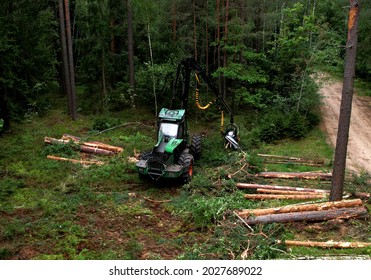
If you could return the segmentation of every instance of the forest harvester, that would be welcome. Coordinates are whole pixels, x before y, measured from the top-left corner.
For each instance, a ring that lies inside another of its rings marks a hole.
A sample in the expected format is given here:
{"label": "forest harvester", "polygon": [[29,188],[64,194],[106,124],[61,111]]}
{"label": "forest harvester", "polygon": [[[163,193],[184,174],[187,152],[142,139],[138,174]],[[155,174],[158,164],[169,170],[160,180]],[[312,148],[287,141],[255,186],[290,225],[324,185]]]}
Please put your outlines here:
{"label": "forest harvester", "polygon": [[[203,107],[198,104],[198,90],[196,87],[196,103],[200,109],[205,109],[215,102],[222,112],[222,122],[224,122],[223,112],[230,113],[230,122],[224,131],[224,126],[222,123],[222,132],[227,147],[234,149],[239,149],[238,138],[238,128],[233,120],[233,112],[207,74],[197,63],[193,58],[188,58],[181,61],[178,65],[174,86],[172,104],[170,109],[162,108],[159,113],[158,118],[157,142],[151,151],[142,153],[136,167],[137,171],[141,177],[150,177],[154,182],[162,178],[169,178],[180,179],[182,183],[187,183],[191,181],[193,174],[194,160],[201,156],[201,135],[196,135],[190,137],[187,118],[188,112],[188,100],[191,74],[194,70],[196,78],[199,84],[199,75],[204,80],[216,96],[215,100]],[[173,110],[177,97],[177,86],[181,76],[182,79],[180,101],[180,106]]]}

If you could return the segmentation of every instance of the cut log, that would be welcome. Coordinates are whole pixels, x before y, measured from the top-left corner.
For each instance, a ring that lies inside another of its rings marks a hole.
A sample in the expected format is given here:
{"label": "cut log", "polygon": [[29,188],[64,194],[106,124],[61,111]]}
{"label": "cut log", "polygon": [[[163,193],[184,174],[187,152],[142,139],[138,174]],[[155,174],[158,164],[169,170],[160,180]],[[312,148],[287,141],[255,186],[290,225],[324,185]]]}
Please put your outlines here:
{"label": "cut log", "polygon": [[44,142],[47,144],[66,144],[70,143],[70,140],[60,139],[58,139],[50,137],[44,137]]}
{"label": "cut log", "polygon": [[284,190],[302,192],[300,191],[319,193],[328,193],[331,191],[329,190],[318,189],[302,188],[292,187],[286,186],[266,185],[255,184],[243,183],[237,183],[236,186],[241,189],[267,189]]}
{"label": "cut log", "polygon": [[331,180],[332,178],[332,173],[327,173],[307,172],[261,172],[256,175],[257,177],[270,178],[292,179],[304,179],[313,180],[317,179],[322,180]]}
{"label": "cut log", "polygon": [[292,195],[272,194],[245,194],[244,196],[246,199],[255,200],[276,199],[287,199],[300,200],[317,199],[327,197],[326,194],[318,194],[312,193],[314,194],[300,194]]}
{"label": "cut log", "polygon": [[365,207],[361,206],[362,207],[333,209],[320,211],[313,211],[295,212],[289,213],[271,214],[259,216],[251,217],[247,218],[246,222],[251,225],[268,223],[281,222],[311,221],[322,221],[336,219],[362,218],[368,216],[367,210]]}
{"label": "cut log", "polygon": [[98,154],[107,155],[114,155],[115,153],[111,151],[103,149],[97,148],[99,147],[94,147],[83,145],[80,146],[80,151],[85,152]]}
{"label": "cut log", "polygon": [[[261,193],[262,191],[263,193],[262,189],[269,190],[277,190],[297,192],[305,192],[324,193],[330,193],[330,190],[317,189],[305,188],[292,187],[286,186],[266,185],[257,184],[243,183],[237,183],[236,186],[241,189],[259,189]],[[344,193],[344,195],[349,195],[356,198],[367,199],[371,197],[371,193],[359,192],[352,192],[350,193]]]}
{"label": "cut log", "polygon": [[94,148],[98,148],[103,149],[114,152],[115,153],[119,153],[123,151],[123,148],[115,146],[110,145],[103,143],[95,141],[81,141],[81,138],[72,135],[66,134],[65,133],[62,137],[63,140],[73,141],[75,144],[79,144],[92,147]]}
{"label": "cut log", "polygon": [[[322,194],[320,193],[313,192],[307,191],[300,191],[294,190],[296,191],[288,190],[283,190],[265,189],[257,189],[258,194],[259,193],[272,194],[277,194],[294,195],[305,195]],[[329,193],[325,192],[321,193],[324,195],[329,195]]]}
{"label": "cut log", "polygon": [[[119,151],[118,149],[113,149],[116,151],[112,151],[112,146],[101,143],[99,145],[95,143],[89,142],[81,142],[85,144],[81,145],[80,144],[82,143],[76,142],[75,143],[73,139],[58,139],[50,137],[44,137],[44,142],[48,144],[66,144],[73,143],[77,145],[76,149],[78,148],[79,150],[83,152],[100,154],[107,155],[113,155]],[[115,147],[121,149],[123,148]]]}
{"label": "cut log", "polygon": [[358,207],[363,205],[361,199],[354,199],[352,200],[345,200],[332,202],[316,203],[309,204],[293,205],[288,205],[279,207],[262,209],[247,209],[237,212],[239,216],[243,217],[256,216],[266,215],[271,214],[290,213],[294,212],[315,211],[320,211],[338,208],[345,208]]}
{"label": "cut log", "polygon": [[322,165],[324,164],[324,160],[316,160],[306,159],[294,157],[287,156],[273,155],[262,154],[258,154],[258,156],[265,158],[280,159],[288,161],[299,162],[313,164],[317,164]]}
{"label": "cut log", "polygon": [[75,163],[79,163],[83,165],[104,165],[104,162],[100,161],[95,161],[79,160],[66,158],[54,156],[52,155],[48,155],[47,158],[49,159],[61,161],[65,161]]}
{"label": "cut log", "polygon": [[326,242],[303,241],[290,240],[287,240],[283,241],[279,241],[276,243],[283,243],[287,246],[298,246],[311,247],[332,248],[361,248],[370,247],[371,243],[369,242],[343,242],[345,241],[340,242],[336,242],[331,240]]}

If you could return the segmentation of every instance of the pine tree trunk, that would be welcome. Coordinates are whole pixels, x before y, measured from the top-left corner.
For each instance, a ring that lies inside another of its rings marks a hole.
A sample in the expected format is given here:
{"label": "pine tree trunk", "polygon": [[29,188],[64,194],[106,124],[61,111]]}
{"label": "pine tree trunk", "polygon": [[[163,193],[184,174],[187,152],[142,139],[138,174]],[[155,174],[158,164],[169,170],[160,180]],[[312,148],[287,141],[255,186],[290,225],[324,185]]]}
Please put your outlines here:
{"label": "pine tree trunk", "polygon": [[131,104],[132,108],[136,108],[135,101],[135,78],[134,57],[133,37],[132,16],[132,9],[131,0],[127,0],[127,4],[128,24],[128,29],[127,33],[128,37],[128,51],[129,71],[129,84],[131,89],[130,92]]}
{"label": "pine tree trunk", "polygon": [[76,120],[77,118],[77,107],[76,103],[75,82],[75,74],[74,70],[73,51],[72,41],[71,30],[71,26],[70,17],[69,2],[68,0],[64,0],[65,16],[66,35],[67,39],[68,64],[70,81],[71,105],[71,112],[70,112],[72,120]]}
{"label": "pine tree trunk", "polygon": [[348,35],[346,47],[346,53],[343,84],[342,95],[339,119],[337,139],[335,153],[333,173],[332,186],[330,197],[330,201],[342,200],[342,197],[345,173],[347,148],[348,142],[351,113],[355,70],[355,64],[357,44],[357,35],[359,12],[360,7],[359,6],[358,0],[350,0],[350,7],[348,23]]}
{"label": "pine tree trunk", "polygon": [[63,88],[67,95],[67,103],[68,113],[71,117],[72,110],[71,101],[71,87],[69,70],[68,61],[68,55],[67,46],[66,35],[65,22],[64,7],[63,0],[59,0],[59,14],[60,32],[61,46],[62,52],[62,56],[63,78]]}

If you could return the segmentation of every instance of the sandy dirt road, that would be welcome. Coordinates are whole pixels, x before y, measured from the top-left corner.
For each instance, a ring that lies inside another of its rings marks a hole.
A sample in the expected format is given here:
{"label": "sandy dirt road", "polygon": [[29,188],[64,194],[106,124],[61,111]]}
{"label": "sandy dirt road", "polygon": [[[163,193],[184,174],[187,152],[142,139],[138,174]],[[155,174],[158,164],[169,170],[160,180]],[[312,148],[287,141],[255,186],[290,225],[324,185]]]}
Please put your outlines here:
{"label": "sandy dirt road", "polygon": [[[347,153],[346,170],[360,174],[363,170],[371,174],[371,97],[361,97],[354,94],[353,98],[349,136]],[[323,83],[320,91],[323,97],[323,105],[321,109],[323,118],[323,122],[322,126],[326,133],[327,133],[329,142],[335,147],[338,127],[338,123],[340,108],[342,87],[342,83],[337,81],[327,81]]]}

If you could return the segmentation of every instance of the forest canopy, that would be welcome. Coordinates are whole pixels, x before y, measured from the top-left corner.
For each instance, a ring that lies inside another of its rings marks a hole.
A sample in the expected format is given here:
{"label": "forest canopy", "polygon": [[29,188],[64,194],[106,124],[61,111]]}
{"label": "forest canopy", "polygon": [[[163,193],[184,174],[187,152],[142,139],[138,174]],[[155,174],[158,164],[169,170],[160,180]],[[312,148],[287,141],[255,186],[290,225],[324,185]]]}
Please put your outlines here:
{"label": "forest canopy", "polygon": [[[250,110],[260,114],[261,127],[253,132],[263,141],[277,137],[300,137],[319,120],[315,113],[321,101],[314,75],[320,70],[341,72],[344,58],[349,2],[345,0],[299,0],[295,1],[279,0],[205,0],[199,1],[161,0],[148,1],[142,0],[91,0],[53,1],[5,0],[0,3],[0,99],[1,103],[0,130],[9,128],[10,120],[20,120],[31,114],[42,114],[55,105],[68,107],[57,100],[67,100],[65,90],[66,78],[63,71],[63,52],[60,4],[69,16],[72,41],[72,52],[77,104],[75,109],[81,114],[94,114],[141,106],[156,107],[169,105],[177,63],[183,58],[193,56],[212,77],[224,96],[241,115]],[[370,51],[371,6],[369,1],[362,1],[356,71],[357,76],[369,82],[371,72]]]}

